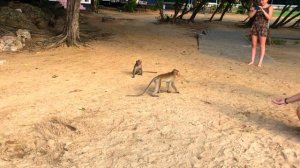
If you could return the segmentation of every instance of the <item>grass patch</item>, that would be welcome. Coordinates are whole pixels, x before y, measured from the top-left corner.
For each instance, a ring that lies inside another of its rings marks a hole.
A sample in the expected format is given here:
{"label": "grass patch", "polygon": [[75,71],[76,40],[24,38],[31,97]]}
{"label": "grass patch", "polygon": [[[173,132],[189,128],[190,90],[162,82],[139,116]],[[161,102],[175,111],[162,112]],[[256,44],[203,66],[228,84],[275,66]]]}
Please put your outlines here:
{"label": "grass patch", "polygon": [[276,38],[272,38],[271,40],[271,44],[276,45],[282,45],[286,44],[287,41],[282,39]]}
{"label": "grass patch", "polygon": [[[280,15],[281,11],[282,10],[274,10],[273,12],[273,16],[276,17],[278,17]],[[290,11],[285,11],[287,12],[283,13],[282,17],[284,17],[289,14]],[[293,14],[289,17],[291,17],[296,15],[300,12],[297,11],[293,12]]]}

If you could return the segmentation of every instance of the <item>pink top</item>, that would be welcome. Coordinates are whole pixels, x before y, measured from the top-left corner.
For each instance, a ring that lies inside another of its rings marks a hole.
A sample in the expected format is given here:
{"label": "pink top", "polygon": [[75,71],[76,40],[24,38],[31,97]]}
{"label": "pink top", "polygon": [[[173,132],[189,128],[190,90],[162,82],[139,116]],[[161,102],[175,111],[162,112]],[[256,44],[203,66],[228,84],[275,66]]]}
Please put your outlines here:
{"label": "pink top", "polygon": [[[67,6],[67,0],[56,0],[60,2],[59,3],[63,6],[64,6],[65,9]],[[85,10],[86,8],[82,5],[80,5],[80,10]]]}

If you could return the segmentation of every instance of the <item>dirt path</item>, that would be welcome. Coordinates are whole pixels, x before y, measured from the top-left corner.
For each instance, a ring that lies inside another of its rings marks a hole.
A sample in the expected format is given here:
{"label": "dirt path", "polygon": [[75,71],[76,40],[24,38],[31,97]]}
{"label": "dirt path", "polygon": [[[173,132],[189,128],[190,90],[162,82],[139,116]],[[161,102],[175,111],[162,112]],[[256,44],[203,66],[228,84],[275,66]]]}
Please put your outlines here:
{"label": "dirt path", "polygon": [[[1,53],[0,59],[5,59],[6,63],[0,66],[0,167],[175,167],[215,167],[221,165],[227,167],[300,167],[299,124],[295,114],[297,103],[286,106],[275,106],[269,101],[274,97],[287,96],[299,91],[300,83],[299,75],[300,69],[299,44],[288,44],[284,46],[272,46],[267,50],[274,62],[264,64],[263,68],[247,65],[244,59],[228,59],[230,57],[198,52],[195,33],[202,25],[179,26],[173,25],[154,25],[156,14],[127,14],[109,11],[99,14],[84,14],[85,22],[81,27],[86,33],[93,33],[95,40],[89,41],[88,47],[72,48],[60,48],[37,52]],[[147,73],[132,79],[130,73],[136,59],[142,59],[146,70],[162,73],[170,71],[174,68],[179,69],[185,80],[180,78],[177,84],[180,94],[161,93],[159,99],[146,95],[137,98],[124,96],[141,92],[155,75]],[[224,30],[228,30],[225,23]],[[223,50],[227,49],[225,44]]]}

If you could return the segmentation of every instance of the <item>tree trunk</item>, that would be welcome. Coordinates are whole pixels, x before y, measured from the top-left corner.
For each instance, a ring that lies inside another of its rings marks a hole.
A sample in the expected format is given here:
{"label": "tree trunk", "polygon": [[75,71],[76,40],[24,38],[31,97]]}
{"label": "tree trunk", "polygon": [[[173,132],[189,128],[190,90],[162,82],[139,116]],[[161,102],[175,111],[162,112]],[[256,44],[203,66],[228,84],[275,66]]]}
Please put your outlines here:
{"label": "tree trunk", "polygon": [[[184,15],[188,13],[193,10],[195,5],[192,5],[194,6],[192,8],[188,9],[187,10],[188,0],[185,1],[186,4],[185,4],[184,8],[181,13],[177,18],[182,19]],[[197,0],[194,0],[193,3],[194,4],[195,4],[195,1]]]}
{"label": "tree trunk", "polygon": [[182,19],[183,15],[186,13],[187,9],[188,1],[186,0],[185,3],[184,8],[181,13],[177,18]]}
{"label": "tree trunk", "polygon": [[221,2],[216,9],[209,20],[211,22],[215,14],[223,8],[225,1],[221,1]]}
{"label": "tree trunk", "polygon": [[163,22],[164,22],[164,9],[163,8],[164,0],[156,0],[156,5],[157,5],[159,9],[160,21]]}
{"label": "tree trunk", "polygon": [[183,3],[179,3],[179,0],[176,0],[175,3],[174,8],[175,6],[174,12],[173,19],[172,17],[172,22],[173,24],[177,22],[176,21],[177,16],[179,13],[182,7]]}
{"label": "tree trunk", "polygon": [[94,12],[96,12],[97,8],[97,0],[91,0],[91,5],[93,13]]}
{"label": "tree trunk", "polygon": [[190,22],[194,22],[194,20],[196,16],[200,10],[208,1],[209,0],[202,0],[196,7],[191,16],[189,20]]}
{"label": "tree trunk", "polygon": [[76,46],[77,44],[77,40],[80,40],[79,35],[79,22],[80,4],[80,0],[68,0],[67,3],[67,10],[66,25],[63,34],[67,35],[66,36],[66,40],[67,46]]}
{"label": "tree trunk", "polygon": [[[288,14],[289,15],[286,15],[284,19],[280,21],[277,25],[277,27],[279,27],[283,26],[288,18],[296,11],[298,11],[300,6],[297,6],[297,7],[291,10]],[[293,16],[292,18],[294,18]],[[289,21],[291,21],[290,19]]]}
{"label": "tree trunk", "polygon": [[300,16],[300,13],[296,14],[298,15],[295,15],[289,19],[284,22],[279,24],[278,26],[281,27],[285,25],[291,21],[299,16]]}
{"label": "tree trunk", "polygon": [[275,28],[279,27],[277,26],[277,22],[278,23],[282,16],[286,11],[290,9],[291,5],[285,5],[280,14],[270,27]]}
{"label": "tree trunk", "polygon": [[229,0],[228,3],[225,8],[220,17],[219,21],[223,21],[222,20],[225,14],[231,7],[233,3],[233,1],[231,0]]}

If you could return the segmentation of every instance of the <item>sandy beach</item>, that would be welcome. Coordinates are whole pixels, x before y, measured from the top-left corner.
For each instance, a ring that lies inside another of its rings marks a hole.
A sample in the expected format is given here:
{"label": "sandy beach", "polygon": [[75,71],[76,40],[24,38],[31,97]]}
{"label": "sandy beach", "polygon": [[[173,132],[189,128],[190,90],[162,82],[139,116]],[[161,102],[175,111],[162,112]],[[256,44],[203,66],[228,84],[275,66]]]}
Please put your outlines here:
{"label": "sandy beach", "polygon": [[[271,103],[271,99],[279,97],[287,97],[299,92],[300,84],[300,43],[289,39],[285,45],[275,45],[267,46],[266,58],[262,68],[247,65],[250,60],[250,42],[245,39],[248,30],[235,25],[246,16],[230,14],[226,15],[223,22],[204,22],[210,15],[199,14],[196,24],[156,24],[157,12],[129,14],[115,11],[103,10],[99,14],[83,13],[81,27],[83,38],[87,33],[95,38],[88,39],[84,46],[72,48],[62,47],[47,50],[31,51],[26,50],[14,53],[0,53],[0,60],[6,60],[0,67],[0,167],[113,167],[176,167],[180,168],[223,167],[300,167],[300,123],[294,111],[300,103],[278,106]],[[163,92],[157,97],[152,97],[148,94],[138,97],[129,97],[125,95],[141,93],[156,74],[148,73],[131,78],[131,72],[136,59],[142,59],[144,71],[155,71],[159,74],[169,72],[176,67],[182,76],[175,82],[180,94],[164,92],[166,87],[162,86]],[[280,29],[271,31],[273,36],[299,37],[299,30]],[[204,29],[208,30],[208,34],[201,41],[198,49],[196,33]]]}

